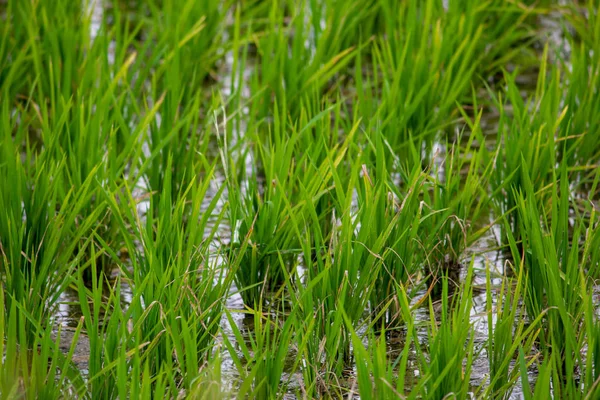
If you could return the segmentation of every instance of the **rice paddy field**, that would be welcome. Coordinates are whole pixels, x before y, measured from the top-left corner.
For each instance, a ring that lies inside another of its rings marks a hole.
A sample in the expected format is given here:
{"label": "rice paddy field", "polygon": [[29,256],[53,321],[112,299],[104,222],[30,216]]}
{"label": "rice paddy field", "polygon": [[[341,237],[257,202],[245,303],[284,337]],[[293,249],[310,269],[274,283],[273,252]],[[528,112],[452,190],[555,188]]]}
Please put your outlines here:
{"label": "rice paddy field", "polygon": [[600,399],[600,1],[591,0],[0,0],[0,399],[8,399],[506,399]]}

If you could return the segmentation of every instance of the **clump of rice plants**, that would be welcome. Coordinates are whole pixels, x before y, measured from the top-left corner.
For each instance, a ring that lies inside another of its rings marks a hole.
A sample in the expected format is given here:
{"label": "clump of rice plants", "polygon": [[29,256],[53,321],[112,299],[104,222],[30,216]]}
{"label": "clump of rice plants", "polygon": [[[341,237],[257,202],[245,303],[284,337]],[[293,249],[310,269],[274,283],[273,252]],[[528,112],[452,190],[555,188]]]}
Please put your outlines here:
{"label": "clump of rice plants", "polygon": [[[560,176],[554,175],[550,210],[541,214],[539,205],[535,200],[532,183],[528,175],[529,171],[526,167],[522,171],[528,200],[520,193],[518,210],[521,219],[522,251],[518,250],[513,238],[509,237],[514,258],[525,271],[528,279],[526,303],[529,316],[536,317],[545,313],[542,323],[543,328],[540,339],[543,345],[542,355],[549,363],[545,366],[552,369],[551,384],[551,392],[557,396],[575,397],[581,395],[581,388],[575,383],[578,379],[575,375],[575,371],[584,370],[582,352],[585,332],[578,328],[583,325],[586,311],[584,300],[590,290],[590,279],[586,277],[587,271],[598,267],[588,264],[589,258],[581,259],[580,239],[585,228],[585,219],[579,218],[573,227],[569,222],[570,201],[569,179],[565,161],[561,166]],[[592,236],[597,236],[597,230],[593,229],[587,232]]]}
{"label": "clump of rice plants", "polygon": [[[494,153],[489,155],[495,164],[491,178],[492,200],[496,206],[499,214],[506,214],[509,222],[508,229],[519,239],[519,215],[516,210],[517,204],[515,193],[523,188],[523,168],[527,167],[536,190],[532,194],[538,197],[547,197],[547,185],[551,182],[553,170],[557,167],[557,151],[556,132],[564,116],[564,109],[561,113],[559,101],[561,97],[560,76],[558,69],[551,69],[550,76],[547,76],[547,48],[540,69],[535,95],[525,101],[522,97],[515,80],[516,74],[506,74],[507,89],[505,96],[511,107],[505,105],[502,97],[495,98],[496,104],[500,111],[500,118],[498,122],[498,131],[499,139]],[[507,244],[507,233],[503,232],[501,240]],[[510,115],[505,111],[510,109]]]}
{"label": "clump of rice plants", "polygon": [[600,108],[600,102],[597,94],[600,89],[600,62],[599,58],[600,19],[598,11],[598,5],[590,0],[584,9],[573,8],[566,16],[576,34],[570,37],[571,56],[564,61],[566,65],[565,71],[568,82],[565,98],[567,109],[560,131],[560,137],[567,142],[566,152],[572,166],[575,162],[581,167],[597,164],[600,148],[598,132],[600,132],[600,122],[598,116]]}
{"label": "clump of rice plants", "polygon": [[424,352],[417,348],[417,353],[420,359],[420,368],[424,373],[422,378],[425,382],[423,386],[423,394],[430,398],[441,399],[453,394],[456,398],[468,398],[470,377],[473,362],[476,352],[474,345],[474,335],[469,319],[473,295],[471,286],[472,268],[472,263],[460,293],[451,299],[448,295],[448,278],[442,278],[443,290],[441,300],[439,324],[436,319],[432,301],[428,304],[431,320],[430,329],[428,333],[427,353],[429,357],[425,357]]}

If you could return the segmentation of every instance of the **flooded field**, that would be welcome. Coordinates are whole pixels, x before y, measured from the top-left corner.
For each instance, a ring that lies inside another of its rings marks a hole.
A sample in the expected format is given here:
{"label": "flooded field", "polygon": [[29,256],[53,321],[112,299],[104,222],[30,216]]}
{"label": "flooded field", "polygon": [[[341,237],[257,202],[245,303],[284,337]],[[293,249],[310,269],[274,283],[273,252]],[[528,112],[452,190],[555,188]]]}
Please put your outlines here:
{"label": "flooded field", "polygon": [[103,0],[76,2],[65,0],[0,0],[0,330],[1,334],[0,398],[403,399],[594,399],[600,396],[600,232],[598,210],[600,191],[600,21],[598,1],[510,0],[321,0],[299,1],[225,0]]}

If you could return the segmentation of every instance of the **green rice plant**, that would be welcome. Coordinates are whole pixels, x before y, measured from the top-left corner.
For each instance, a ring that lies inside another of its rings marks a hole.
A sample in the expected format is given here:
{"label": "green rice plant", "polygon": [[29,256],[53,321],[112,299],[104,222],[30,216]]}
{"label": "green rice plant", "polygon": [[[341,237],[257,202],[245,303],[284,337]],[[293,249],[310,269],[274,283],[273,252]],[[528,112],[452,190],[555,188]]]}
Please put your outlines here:
{"label": "green rice plant", "polygon": [[[307,201],[307,227],[302,236],[303,259],[312,298],[304,309],[305,315],[313,315],[316,323],[313,334],[320,340],[324,341],[324,352],[320,352],[323,356],[325,370],[329,379],[340,378],[344,368],[350,361],[350,337],[341,314],[337,311],[341,308],[346,310],[349,321],[356,327],[369,305],[369,301],[382,266],[382,254],[392,228],[391,224],[376,237],[366,238],[365,224],[373,208],[364,205],[358,209],[355,216],[352,210],[352,193],[359,188],[358,180],[359,163],[355,163],[347,186],[341,183],[337,172],[332,166],[332,177],[335,184],[335,193],[336,213],[339,217],[338,224],[329,236],[324,236],[320,227],[314,204]],[[366,244],[362,240],[368,239]]]}
{"label": "green rice plant", "polygon": [[[59,204],[58,200],[59,194],[63,188],[60,176],[64,163],[56,164],[39,160],[33,161],[32,171],[27,171],[20,159],[21,155],[13,152],[9,137],[5,137],[2,148],[5,156],[0,167],[0,183],[3,188],[12,188],[0,192],[0,205],[3,210],[0,214],[0,243],[1,255],[0,268],[2,285],[7,295],[7,310],[13,301],[21,305],[31,316],[31,321],[23,321],[24,325],[34,321],[44,324],[54,311],[61,294],[68,284],[69,278],[78,264],[78,260],[86,253],[86,248],[90,245],[92,228],[104,211],[105,205],[101,202],[93,213],[81,216],[81,211],[90,200],[94,174],[90,174],[81,187],[69,190]],[[27,330],[30,334],[28,341],[21,344],[26,347],[30,345],[35,331],[31,328]]]}
{"label": "green rice plant", "polygon": [[474,228],[488,211],[489,199],[487,192],[490,176],[493,172],[493,164],[485,159],[485,151],[475,148],[475,143],[483,139],[480,124],[482,113],[480,110],[472,120],[463,112],[470,133],[463,148],[460,136],[454,144],[446,143],[445,158],[441,164],[434,166],[423,191],[423,200],[429,210],[421,226],[425,242],[433,247],[428,253],[430,272],[433,276],[437,276],[439,267],[455,268],[459,265],[464,250],[485,232],[480,231],[474,232]]}
{"label": "green rice plant", "polygon": [[[144,80],[148,73],[137,67],[135,54],[118,55],[117,62],[111,63],[107,48],[118,35],[103,24],[94,41],[90,37],[91,15],[84,7],[85,3],[60,2],[56,4],[48,1],[24,2],[9,7],[15,15],[8,16],[24,31],[23,57],[15,57],[6,80],[2,82],[2,94],[8,101],[9,111],[18,110],[23,113],[22,119],[30,125],[30,140],[33,147],[58,159],[67,156],[68,168],[66,172],[70,184],[79,185],[100,162],[109,171],[98,176],[101,183],[107,178],[115,180],[120,178],[126,166],[136,169],[137,164],[136,145],[147,125],[142,124],[137,130],[127,121],[137,117],[128,111],[133,107],[140,113],[133,92],[128,91],[127,83],[136,75],[138,80]],[[18,79],[17,71],[26,71],[29,76]],[[129,37],[123,45],[130,45]],[[14,86],[26,82],[26,86]]]}
{"label": "green rice plant", "polygon": [[[562,161],[559,180],[555,175],[550,208],[545,214],[534,200],[533,185],[526,167],[522,171],[528,201],[523,194],[519,194],[519,213],[522,225],[523,249],[521,253],[513,238],[509,235],[513,259],[521,259],[522,265],[528,276],[528,285],[526,303],[528,314],[535,318],[547,310],[543,322],[543,329],[540,337],[544,357],[549,360],[547,366],[551,372],[552,392],[554,396],[576,398],[581,395],[581,387],[576,383],[579,379],[577,371],[585,371],[582,352],[585,341],[585,331],[580,328],[585,321],[587,293],[591,290],[589,281],[586,277],[586,269],[596,270],[597,266],[588,264],[589,250],[582,251],[586,258],[581,258],[582,250],[587,248],[586,243],[582,249],[581,240],[585,224],[582,218],[576,218],[572,228],[570,221],[570,210],[571,206],[569,184],[566,161]],[[595,229],[587,234],[597,236],[597,230]]]}
{"label": "green rice plant", "polygon": [[[297,240],[291,227],[286,209],[289,198],[295,189],[297,175],[294,156],[295,144],[301,133],[296,131],[289,136],[289,143],[285,139],[285,108],[280,118],[276,108],[276,117],[272,128],[274,132],[267,143],[255,142],[256,155],[265,176],[260,175],[256,167],[248,177],[244,169],[238,173],[234,159],[222,159],[226,163],[230,226],[235,233],[230,245],[230,257],[240,257],[241,267],[236,270],[235,279],[245,304],[250,307],[255,307],[259,301],[263,291],[275,289],[283,283],[285,275],[279,262],[278,252],[297,248]],[[301,208],[295,207],[294,212],[301,212]]]}
{"label": "green rice plant", "polygon": [[406,285],[417,276],[427,258],[421,255],[428,244],[423,242],[419,232],[421,221],[426,218],[420,197],[425,183],[425,176],[422,172],[420,166],[415,166],[408,176],[401,178],[406,180],[405,187],[396,184],[387,173],[382,139],[377,142],[378,151],[377,164],[373,174],[363,165],[363,174],[364,184],[357,187],[359,213],[357,218],[360,224],[357,240],[367,248],[373,250],[380,249],[377,255],[381,258],[382,266],[373,290],[370,302],[371,310],[374,317],[384,310],[381,322],[382,326],[386,323],[392,326],[402,322],[399,313],[398,302],[395,298],[397,285]]}
{"label": "green rice plant", "polygon": [[512,278],[503,277],[501,285],[496,291],[495,299],[489,268],[486,268],[486,304],[488,336],[487,347],[487,355],[489,363],[490,377],[489,385],[484,389],[483,397],[490,397],[500,399],[509,399],[519,376],[519,365],[516,361],[519,351],[529,354],[533,350],[533,346],[538,335],[540,322],[545,313],[540,314],[532,321],[526,322],[525,311],[523,303],[525,295],[521,293],[526,286],[523,269],[519,270],[517,276]]}
{"label": "green rice plant", "polygon": [[[286,368],[292,347],[294,333],[293,329],[295,316],[294,312],[276,311],[275,316],[263,312],[260,305],[257,310],[250,312],[253,319],[253,328],[249,333],[246,340],[229,312],[225,312],[233,331],[242,356],[238,356],[235,348],[228,338],[224,336],[225,343],[241,376],[241,384],[237,395],[243,397],[247,394],[253,398],[270,399],[282,398],[287,389],[290,379],[295,371]],[[298,368],[298,362],[293,362],[293,368]],[[289,376],[285,381],[284,373]]]}
{"label": "green rice plant", "polygon": [[[350,62],[357,50],[352,47],[344,48],[340,34],[353,25],[347,21],[333,29],[322,30],[320,26],[321,22],[318,18],[319,8],[311,3],[298,3],[290,4],[290,17],[285,16],[286,8],[280,6],[280,2],[276,1],[271,3],[267,26],[262,34],[256,36],[256,48],[261,61],[249,87],[253,93],[265,90],[254,106],[260,119],[271,117],[273,99],[280,102],[284,99],[292,116],[299,116],[299,105],[303,95],[315,91],[322,93],[328,82]],[[309,6],[315,6],[316,14],[310,15]],[[361,17],[350,14],[350,21]],[[307,24],[307,20],[313,23]]]}
{"label": "green rice plant", "polygon": [[597,3],[593,1],[587,1],[580,5],[572,5],[570,12],[565,12],[565,17],[576,32],[575,38],[569,35],[571,49],[571,53],[564,68],[566,75],[565,101],[567,108],[559,135],[567,144],[567,150],[570,165],[576,164],[582,167],[592,164],[597,164],[600,154],[600,121],[598,117],[600,108],[600,101],[595,94],[600,90],[600,61],[598,53],[600,52],[600,20]]}
{"label": "green rice plant", "polygon": [[[505,104],[501,96],[495,97],[496,106],[500,112],[498,124],[498,141],[494,153],[487,156],[487,160],[491,160],[495,163],[490,181],[492,193],[492,201],[497,210],[498,215],[507,215],[509,226],[502,226],[502,243],[507,244],[505,228],[510,229],[517,240],[520,236],[519,214],[516,210],[517,200],[515,193],[524,186],[522,169],[526,166],[530,173],[532,183],[536,189],[533,193],[538,199],[547,196],[546,186],[552,182],[552,173],[557,164],[557,151],[558,147],[555,136],[560,124],[564,117],[566,109],[561,110],[560,102],[561,98],[560,71],[554,67],[547,76],[547,46],[543,56],[535,94],[526,101],[523,100],[515,80],[516,73],[506,74],[505,78],[507,83],[506,96],[510,105]],[[512,115],[508,115],[508,108]]]}
{"label": "green rice plant", "polygon": [[[67,354],[63,354],[60,349],[61,333],[61,327],[56,333],[53,326],[44,327],[38,324],[21,304],[13,300],[10,304],[6,303],[5,290],[0,291],[0,334],[2,338],[0,342],[0,351],[3,355],[0,365],[0,398],[13,398],[34,399],[38,398],[57,399],[64,398],[64,394],[74,390],[81,381],[81,375],[71,362],[75,349],[75,345],[81,332],[81,323],[77,327]],[[29,343],[31,347],[26,347],[25,343]],[[28,338],[34,336],[33,342]]]}
{"label": "green rice plant", "polygon": [[471,282],[473,275],[473,259],[467,271],[467,276],[459,294],[452,301],[448,295],[449,282],[447,277],[442,278],[443,291],[441,299],[440,320],[436,320],[432,301],[429,302],[430,321],[426,349],[428,356],[417,346],[421,375],[420,379],[423,383],[422,396],[433,399],[442,399],[448,396],[459,399],[468,398],[473,361],[476,356],[476,350],[474,346],[474,334],[470,319],[472,304],[472,289]]}
{"label": "green rice plant", "polygon": [[[381,233],[382,239],[371,249],[357,240],[360,215],[355,218],[352,208],[352,194],[356,187],[360,163],[355,163],[349,176],[349,183],[344,184],[337,170],[346,146],[337,147],[329,151],[325,166],[310,186],[325,187],[315,191],[310,188],[302,188],[301,194],[305,209],[303,213],[292,212],[293,204],[287,204],[291,226],[299,238],[302,251],[302,273],[295,267],[287,280],[292,303],[297,307],[297,315],[294,321],[299,351],[302,357],[302,373],[304,377],[303,394],[309,397],[324,394],[339,395],[343,371],[350,361],[350,337],[341,314],[337,311],[341,306],[353,310],[349,315],[355,325],[359,322],[368,306],[370,294],[381,264],[380,257],[376,254],[381,253],[386,233]],[[329,233],[324,233],[316,209],[320,197],[331,189],[335,210],[347,210],[339,215],[338,225]],[[330,179],[334,185],[328,188]]]}
{"label": "green rice plant", "polygon": [[[376,338],[371,330],[368,335],[369,344],[367,348],[346,317],[347,328],[351,333],[353,349],[357,372],[358,390],[361,399],[389,399],[406,398],[417,399],[426,381],[422,381],[415,387],[405,388],[406,375],[411,348],[414,343],[413,335],[414,331],[414,323],[409,306],[409,300],[401,289],[399,295],[400,308],[407,325],[402,352],[395,360],[388,359],[385,328]],[[407,390],[411,390],[410,394],[406,395]]]}
{"label": "green rice plant", "polygon": [[[197,72],[207,65],[190,58],[190,51],[205,53],[206,60],[215,58],[214,51],[221,43],[213,37],[218,32],[223,10],[210,2],[204,4],[186,1],[160,3],[146,2],[145,6],[155,20],[147,34],[151,37],[139,45],[133,37],[143,27],[137,26],[128,31],[102,22],[96,38],[90,38],[91,17],[82,4],[57,4],[50,6],[47,1],[10,6],[18,14],[13,17],[27,27],[24,37],[30,43],[29,50],[33,62],[30,81],[31,94],[18,94],[31,100],[42,124],[41,139],[44,149],[57,158],[67,155],[68,167],[65,171],[70,183],[77,185],[100,163],[106,171],[99,171],[98,182],[121,180],[125,171],[136,171],[139,162],[144,162],[140,169],[149,171],[150,190],[161,190],[169,149],[177,161],[173,181],[187,187],[192,172],[182,164],[196,154],[191,148],[199,135],[187,135],[188,131],[198,132],[200,101],[199,84],[193,85],[196,80],[202,82],[207,71]],[[147,128],[150,128],[150,156],[142,157]],[[146,94],[157,100],[149,107],[140,107],[138,101],[146,102]],[[17,59],[14,68],[27,69],[26,60]],[[108,50],[112,42],[117,47],[113,58]],[[204,135],[201,140],[203,151],[209,135]],[[155,48],[151,46],[155,34],[158,39]],[[114,15],[119,20],[123,16],[117,11]],[[7,86],[5,93],[10,94],[13,89]],[[136,51],[143,55],[136,58]]]}
{"label": "green rice plant", "polygon": [[[236,282],[246,305],[253,307],[263,291],[276,289],[283,282],[285,274],[279,261],[279,252],[283,254],[288,270],[300,248],[297,229],[291,222],[291,214],[304,214],[307,202],[314,203],[316,219],[324,236],[328,235],[331,229],[333,199],[330,193],[333,183],[331,169],[345,167],[345,156],[354,142],[358,123],[332,125],[330,120],[341,115],[341,107],[339,102],[321,110],[303,113],[297,121],[288,122],[286,108],[281,109],[275,104],[275,118],[272,125],[256,126],[256,133],[248,133],[245,138],[250,148],[240,156],[244,161],[252,156],[255,164],[250,173],[237,167],[244,162],[226,156],[227,148],[223,142],[223,159],[226,166],[230,225],[235,233],[231,243],[232,249],[231,256],[236,258],[240,254],[244,257],[243,266],[236,274]],[[337,142],[337,130],[348,129],[347,135],[342,143]],[[241,254],[238,249],[247,239],[248,243],[245,253]],[[343,175],[339,174],[340,182],[348,181]],[[267,129],[266,136],[260,129]],[[335,157],[331,166],[330,157]]]}
{"label": "green rice plant", "polygon": [[[210,349],[218,330],[223,303],[232,280],[235,265],[229,273],[218,266],[217,259],[210,256],[209,247],[225,211],[214,213],[222,191],[217,192],[203,210],[203,200],[207,194],[214,171],[214,165],[202,179],[196,179],[172,201],[174,196],[169,192],[171,175],[167,173],[165,180],[165,189],[157,203],[151,198],[146,220],[142,221],[136,211],[136,201],[125,185],[119,204],[114,193],[107,193],[107,198],[118,220],[119,225],[126,238],[126,246],[132,268],[122,265],[121,272],[132,289],[134,299],[129,310],[133,326],[131,336],[135,343],[150,343],[141,352],[141,361],[147,360],[150,374],[158,374],[165,370],[170,373],[167,377],[175,382],[167,388],[174,397],[180,386],[188,390],[199,374],[199,367],[210,355]],[[215,216],[217,224],[210,223]]]}

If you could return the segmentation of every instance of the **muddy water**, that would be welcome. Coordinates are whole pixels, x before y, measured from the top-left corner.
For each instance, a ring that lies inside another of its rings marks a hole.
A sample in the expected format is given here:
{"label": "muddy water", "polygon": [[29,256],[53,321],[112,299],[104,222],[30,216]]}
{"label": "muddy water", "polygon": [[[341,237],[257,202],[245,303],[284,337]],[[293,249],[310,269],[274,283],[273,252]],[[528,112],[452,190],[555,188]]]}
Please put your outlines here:
{"label": "muddy water", "polygon": [[[466,250],[462,265],[468,265],[472,256],[474,260],[474,286],[473,307],[471,311],[471,322],[474,328],[476,349],[480,351],[479,356],[475,357],[471,379],[474,390],[486,381],[489,370],[484,348],[488,337],[485,285],[486,281],[486,269],[490,269],[493,279],[492,284],[499,285],[505,272],[504,268],[507,260],[501,252],[494,250],[497,246],[499,234],[498,229],[493,229],[476,243]],[[69,290],[63,294],[56,317],[57,323],[61,325],[61,348],[67,352],[71,343],[75,329],[80,322],[81,312],[78,305],[79,299],[77,293]],[[253,330],[252,321],[243,314],[244,308],[242,300],[234,285],[231,289],[231,293],[226,303],[227,308],[232,311],[233,321],[241,332],[248,336]],[[224,390],[234,390],[237,385],[239,376],[232,359],[222,347],[217,346],[223,353],[222,371]],[[233,58],[230,54],[225,57],[218,83],[219,89],[225,97],[232,95],[236,88],[234,83],[230,81]],[[89,347],[87,338],[82,334],[77,344],[73,360],[81,371],[87,371]],[[415,312],[415,318],[419,328],[418,342],[422,343],[427,340],[427,325],[430,319],[428,307],[424,305]],[[96,0],[92,5],[91,11],[93,18],[91,37],[97,36],[104,13],[101,0]],[[395,359],[404,346],[404,336],[401,331],[389,337],[388,342],[389,358]],[[493,142],[495,134],[494,128],[497,122],[498,116],[495,112],[490,111],[484,116],[482,126]],[[408,363],[407,380],[408,388],[420,375],[415,351]],[[224,242],[228,242],[231,235],[230,229],[223,220],[220,226],[218,241],[213,244],[215,250]],[[285,375],[284,379],[290,382],[288,397],[292,399],[302,377],[297,374],[293,376]],[[222,319],[222,332],[233,343],[236,339],[227,319]],[[122,291],[122,305],[126,308],[131,300],[131,293],[127,285],[123,284]],[[225,179],[221,176],[214,179],[211,185],[211,194],[215,195]],[[138,206],[138,212],[143,219],[148,207],[147,201],[141,201]],[[527,85],[535,88],[535,74],[524,78]],[[245,160],[247,172],[252,170],[253,162],[251,156]],[[136,188],[136,195],[142,196],[145,192],[143,182]],[[522,398],[518,384],[513,393],[512,398]],[[227,192],[219,203],[218,213],[225,204]],[[464,279],[467,271],[463,267],[459,275],[460,279]],[[243,87],[242,96],[249,98],[249,90]],[[243,135],[244,126],[238,128],[237,135]],[[203,207],[207,207],[211,199],[209,195]],[[250,69],[244,72],[244,76],[249,79]],[[564,40],[559,37],[553,39],[564,44]],[[124,5],[131,4],[123,1]]]}

